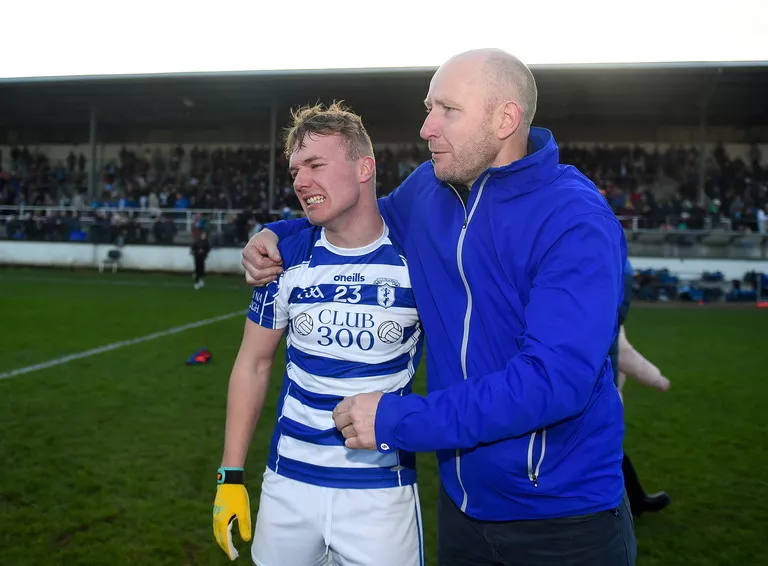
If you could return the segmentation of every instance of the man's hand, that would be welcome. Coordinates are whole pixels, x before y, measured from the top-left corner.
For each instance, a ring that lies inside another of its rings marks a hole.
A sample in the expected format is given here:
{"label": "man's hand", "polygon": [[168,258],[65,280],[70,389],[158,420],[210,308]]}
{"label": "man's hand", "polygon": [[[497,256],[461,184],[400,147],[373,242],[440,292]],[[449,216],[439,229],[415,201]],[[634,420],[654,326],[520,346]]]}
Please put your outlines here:
{"label": "man's hand", "polygon": [[665,392],[669,390],[671,384],[669,379],[664,376],[660,374],[657,379],[655,386],[655,388],[662,392]]}
{"label": "man's hand", "polygon": [[217,486],[217,491],[213,511],[213,529],[215,538],[218,544],[231,560],[235,560],[239,554],[232,541],[232,530],[234,521],[237,520],[240,535],[243,541],[251,541],[251,523],[250,506],[248,494],[243,484],[222,484]]}
{"label": "man's hand", "polygon": [[352,449],[364,449],[373,450],[377,449],[375,434],[375,420],[378,404],[383,395],[382,391],[362,394],[346,398],[337,405],[333,412],[334,423],[345,439],[345,447]]}
{"label": "man's hand", "polygon": [[241,264],[245,268],[247,284],[253,286],[263,286],[275,280],[282,271],[282,260],[277,247],[278,241],[277,235],[268,229],[264,229],[252,237],[243,250]]}

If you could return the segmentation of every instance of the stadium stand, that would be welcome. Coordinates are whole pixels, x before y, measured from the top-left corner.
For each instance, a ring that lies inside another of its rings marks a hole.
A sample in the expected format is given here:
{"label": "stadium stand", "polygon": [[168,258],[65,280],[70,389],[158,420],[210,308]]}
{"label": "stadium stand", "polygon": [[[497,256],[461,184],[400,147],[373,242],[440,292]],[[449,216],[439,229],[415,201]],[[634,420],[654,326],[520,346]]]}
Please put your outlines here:
{"label": "stadium stand", "polygon": [[[11,240],[89,242],[122,245],[131,244],[189,244],[201,230],[210,233],[214,247],[240,247],[267,222],[301,213],[286,176],[279,174],[275,199],[281,208],[270,211],[267,196],[268,152],[252,147],[175,147],[164,150],[158,147],[140,151],[121,148],[117,157],[101,167],[100,198],[89,199],[84,185],[87,157],[70,151],[65,159],[52,159],[50,155],[13,146],[0,176],[0,221],[4,227],[0,236]],[[608,147],[581,147],[565,145],[561,157],[593,179],[624,224],[630,241],[647,245],[658,242],[680,249],[702,248],[732,244],[749,250],[748,242],[763,248],[768,243],[766,213],[768,209],[768,180],[757,145],[750,148],[751,162],[731,158],[721,145],[707,158],[706,194],[710,207],[696,201],[697,153],[695,147],[671,147],[662,153],[648,151],[640,146]],[[637,271],[633,295],[640,301],[753,302],[768,296],[766,274],[746,273],[741,280],[726,280],[722,273],[671,274],[667,269]],[[406,145],[378,152],[378,193],[388,193],[428,156],[421,147]],[[116,268],[119,259],[109,257],[98,266]],[[285,170],[282,158],[277,170]]]}
{"label": "stadium stand", "polygon": [[[85,184],[87,157],[70,151],[65,160],[54,160],[47,154],[13,146],[5,165],[0,171],[0,202],[6,238],[58,241],[84,239],[83,223],[87,223],[90,241],[113,241],[119,232],[129,241],[169,243],[179,233],[188,235],[213,218],[215,234],[227,234],[225,246],[243,242],[254,228],[278,215],[297,214],[299,207],[286,176],[284,158],[278,159],[275,201],[280,210],[268,209],[268,152],[250,147],[176,147],[163,151],[159,147],[143,149],[143,153],[122,148],[118,157],[103,164],[98,185],[99,198],[88,198]],[[706,203],[697,200],[697,151],[695,147],[671,147],[663,152],[650,152],[640,146],[579,148],[565,145],[562,150],[562,162],[573,164],[594,180],[626,228],[669,231],[717,230],[745,234],[765,235],[768,228],[768,170],[762,167],[760,149],[756,144],[750,148],[751,163],[731,158],[721,144],[706,158]],[[394,151],[388,147],[378,154],[378,194],[387,194],[428,156],[423,147],[405,145]],[[169,217],[175,218],[175,228],[165,228]],[[676,240],[686,246],[686,233]],[[709,240],[717,241],[717,234],[708,234]]]}
{"label": "stadium stand", "polygon": [[[55,242],[86,242],[121,246],[138,244],[187,246],[201,230],[209,232],[214,247],[240,247],[266,222],[299,214],[279,145],[277,125],[291,107],[308,102],[307,93],[318,100],[344,99],[364,116],[377,146],[377,191],[384,196],[427,157],[425,144],[412,141],[424,112],[420,104],[431,70],[394,73],[326,73],[321,76],[145,77],[0,84],[0,115],[8,126],[0,135],[0,239]],[[630,253],[633,257],[768,260],[768,158],[766,111],[768,69],[761,67],[624,68],[607,69],[533,69],[542,90],[536,121],[554,130],[561,147],[561,161],[572,164],[593,179],[625,227]],[[764,294],[760,274],[745,273],[739,279],[706,272],[670,273],[662,267],[637,272],[635,294],[643,300],[737,301]]]}

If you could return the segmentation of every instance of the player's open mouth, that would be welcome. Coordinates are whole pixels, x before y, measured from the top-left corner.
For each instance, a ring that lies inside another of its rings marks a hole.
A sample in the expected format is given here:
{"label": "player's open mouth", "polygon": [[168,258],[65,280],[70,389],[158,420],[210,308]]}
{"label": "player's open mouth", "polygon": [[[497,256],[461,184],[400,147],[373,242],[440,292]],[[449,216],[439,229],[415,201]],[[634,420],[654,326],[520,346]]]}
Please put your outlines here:
{"label": "player's open mouth", "polygon": [[305,202],[309,205],[318,204],[322,203],[326,200],[324,196],[318,196],[313,196],[306,199]]}

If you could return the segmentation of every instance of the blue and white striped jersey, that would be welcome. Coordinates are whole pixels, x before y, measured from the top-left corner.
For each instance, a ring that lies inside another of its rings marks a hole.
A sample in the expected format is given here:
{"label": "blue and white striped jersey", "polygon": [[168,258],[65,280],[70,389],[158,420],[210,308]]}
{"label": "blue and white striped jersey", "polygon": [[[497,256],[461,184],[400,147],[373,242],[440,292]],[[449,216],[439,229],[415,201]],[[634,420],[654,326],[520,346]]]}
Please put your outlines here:
{"label": "blue and white striped jersey", "polygon": [[421,357],[423,336],[405,259],[401,249],[391,240],[387,226],[378,240],[363,248],[343,249],[328,243],[323,228],[313,227],[285,239],[279,244],[284,270],[278,281],[254,290],[248,318],[256,324],[273,329],[286,328],[286,369],[267,466],[278,474],[317,485],[341,488],[381,488],[412,484],[416,479],[414,454],[401,452],[382,454],[376,451],[346,449],[342,435],[334,426],[332,410],[344,397],[374,391],[410,393],[414,373]]}

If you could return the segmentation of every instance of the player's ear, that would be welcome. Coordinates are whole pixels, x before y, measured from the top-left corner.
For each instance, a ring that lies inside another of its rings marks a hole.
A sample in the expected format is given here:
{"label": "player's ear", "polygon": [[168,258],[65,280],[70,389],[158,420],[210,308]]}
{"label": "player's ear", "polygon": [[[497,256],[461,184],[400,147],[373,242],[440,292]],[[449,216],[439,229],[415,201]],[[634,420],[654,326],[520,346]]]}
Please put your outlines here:
{"label": "player's ear", "polygon": [[365,183],[371,180],[374,175],[376,170],[376,166],[375,159],[370,156],[365,156],[358,160],[358,175],[360,183]]}

